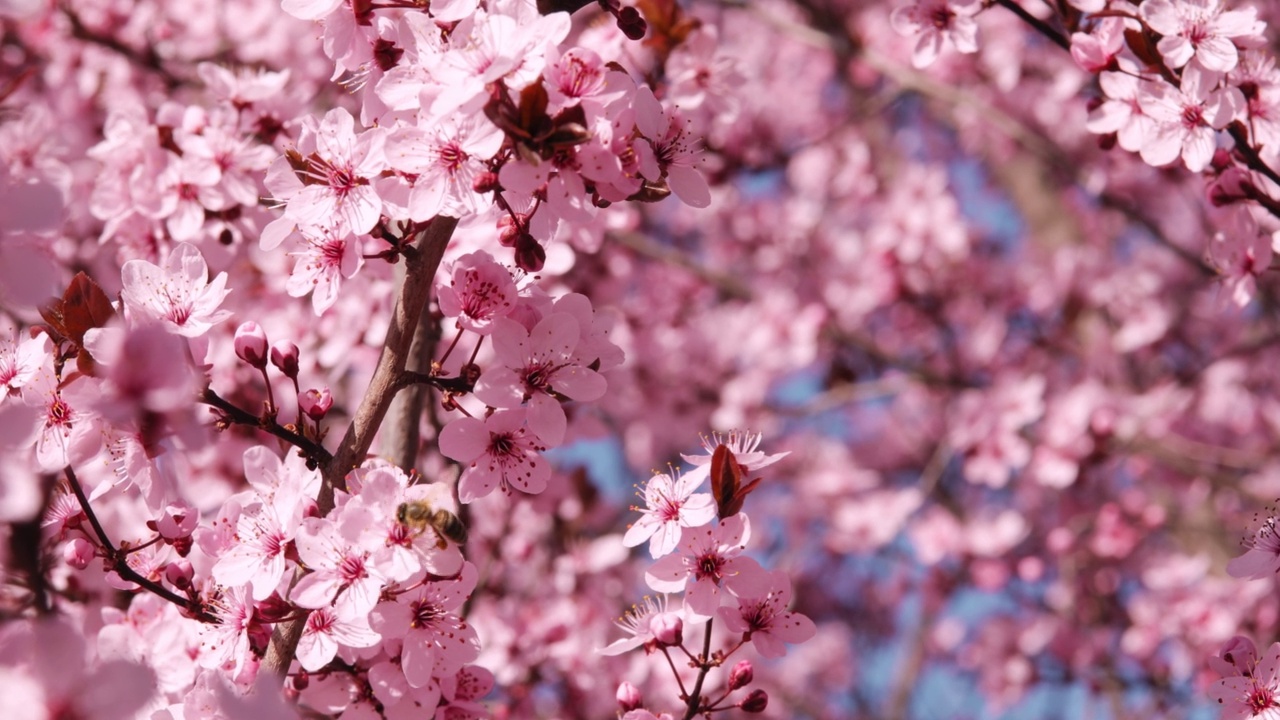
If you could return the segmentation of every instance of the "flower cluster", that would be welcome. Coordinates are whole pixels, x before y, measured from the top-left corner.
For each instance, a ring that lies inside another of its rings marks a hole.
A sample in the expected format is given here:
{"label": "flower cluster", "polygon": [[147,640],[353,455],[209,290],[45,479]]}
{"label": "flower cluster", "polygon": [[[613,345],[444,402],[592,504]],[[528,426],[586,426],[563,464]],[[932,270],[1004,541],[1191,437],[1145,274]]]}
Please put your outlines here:
{"label": "flower cluster", "polygon": [[[751,538],[750,518],[741,511],[741,500],[754,489],[758,479],[743,487],[742,474],[762,469],[782,459],[787,453],[767,455],[757,450],[761,437],[757,434],[733,432],[723,438],[714,434],[703,443],[708,455],[686,457],[696,468],[682,475],[675,470],[654,475],[643,490],[642,518],[632,525],[622,541],[629,547],[647,542],[654,561],[644,575],[649,588],[662,594],[657,602],[647,597],[643,606],[635,606],[617,623],[628,635],[599,651],[611,656],[641,647],[648,653],[681,648],[699,670],[696,688],[701,689],[708,670],[722,665],[748,642],[762,658],[781,658],[786,652],[786,644],[804,643],[816,634],[816,626],[806,615],[790,610],[791,582],[784,571],[767,571],[754,559],[744,553]],[[714,700],[681,692],[691,715],[736,706],[752,713],[764,710],[768,695],[758,688],[732,705],[722,705],[732,692],[748,687],[754,677],[751,663],[745,659],[733,667],[722,695]],[[651,718],[634,686],[624,683],[617,696],[625,718]],[[703,626],[705,648],[696,657],[684,647],[684,625]],[[710,652],[714,620],[719,619],[731,635],[725,648]],[[671,609],[667,597],[684,592],[683,606]],[[709,479],[715,495],[695,491]]]}

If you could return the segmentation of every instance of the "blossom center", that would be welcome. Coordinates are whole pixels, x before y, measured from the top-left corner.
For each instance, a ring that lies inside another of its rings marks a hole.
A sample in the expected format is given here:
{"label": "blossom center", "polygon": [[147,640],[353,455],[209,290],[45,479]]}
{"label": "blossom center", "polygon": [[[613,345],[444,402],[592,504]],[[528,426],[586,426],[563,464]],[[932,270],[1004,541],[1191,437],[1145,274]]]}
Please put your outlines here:
{"label": "blossom center", "polygon": [[70,425],[73,413],[72,409],[59,395],[55,395],[49,407],[47,424],[61,426]]}
{"label": "blossom center", "polygon": [[344,582],[352,582],[367,577],[367,572],[362,558],[351,556],[345,556],[338,565],[338,572]]}
{"label": "blossom center", "polygon": [[707,554],[698,559],[696,574],[698,579],[709,578],[718,581],[722,578],[721,572],[724,562],[723,558],[716,554]]}
{"label": "blossom center", "polygon": [[414,602],[411,607],[412,615],[411,626],[414,628],[423,628],[432,626],[437,620],[445,615],[445,611],[440,607],[434,603],[423,600]]}

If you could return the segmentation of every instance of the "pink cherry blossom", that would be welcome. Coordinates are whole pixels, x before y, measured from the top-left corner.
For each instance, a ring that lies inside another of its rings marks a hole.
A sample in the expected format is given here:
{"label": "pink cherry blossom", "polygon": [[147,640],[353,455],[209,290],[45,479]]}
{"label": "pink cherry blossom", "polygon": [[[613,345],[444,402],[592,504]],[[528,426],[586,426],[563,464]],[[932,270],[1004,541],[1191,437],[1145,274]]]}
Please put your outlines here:
{"label": "pink cherry blossom", "polygon": [[481,375],[475,391],[476,397],[494,407],[516,408],[527,402],[529,426],[545,444],[555,446],[563,441],[567,422],[559,397],[586,402],[597,399],[605,394],[607,383],[599,373],[577,362],[573,354],[582,333],[576,319],[567,313],[550,313],[530,330],[508,318],[495,319],[492,336],[499,366]]}
{"label": "pink cherry blossom", "polygon": [[1151,81],[1136,77],[1129,72],[1102,72],[1099,76],[1099,83],[1106,99],[1090,112],[1086,127],[1091,132],[1101,134],[1116,133],[1119,147],[1131,152],[1138,152],[1154,133],[1156,128],[1154,121],[1144,112],[1141,97],[1144,84]]}
{"label": "pink cherry blossom", "polygon": [[1139,14],[1149,27],[1161,35],[1157,48],[1170,68],[1181,68],[1194,58],[1206,70],[1222,73],[1231,71],[1237,64],[1238,54],[1234,39],[1258,37],[1265,25],[1257,20],[1256,11],[1252,8],[1224,12],[1220,0],[1148,0],[1139,6]]}
{"label": "pink cherry blossom", "polygon": [[550,464],[541,454],[545,448],[525,423],[526,412],[522,409],[496,411],[483,421],[468,417],[457,418],[444,427],[440,436],[440,450],[444,455],[467,465],[459,481],[458,491],[460,502],[469,503],[490,493],[498,487],[505,495],[517,490],[529,494],[539,494],[546,488],[550,473]]}
{"label": "pink cherry blossom", "polygon": [[[289,592],[290,599],[303,607],[319,609],[332,604],[350,616],[365,616],[378,601],[379,593],[388,580],[371,560],[371,551],[344,537],[343,533],[332,523],[320,518],[305,518],[295,540],[299,558],[311,571],[300,579]],[[357,532],[362,528],[350,528],[347,533]],[[349,520],[343,524],[349,528],[353,523]],[[349,514],[344,518],[356,517]]]}
{"label": "pink cherry blossom", "polygon": [[1209,694],[1218,701],[1222,710],[1221,717],[1227,720],[1269,720],[1280,715],[1280,643],[1273,643],[1264,656],[1254,665],[1237,668],[1238,674],[1218,680],[1209,690]]}
{"label": "pink cherry blossom", "polygon": [[1272,516],[1267,518],[1255,532],[1248,544],[1248,548],[1244,554],[1233,559],[1226,566],[1227,571],[1232,577],[1264,579],[1270,578],[1280,571],[1280,533],[1277,532],[1279,519]]}
{"label": "pink cherry blossom", "polygon": [[61,388],[50,370],[43,368],[23,391],[23,403],[39,410],[37,423],[36,458],[41,468],[50,472],[57,471],[69,464],[79,464],[93,456],[101,445],[100,421],[92,408],[102,393],[100,381],[90,378],[82,378]]}
{"label": "pink cherry blossom", "polygon": [[403,593],[394,601],[380,603],[372,612],[370,618],[373,630],[385,636],[405,638],[402,653],[402,668],[409,685],[416,688],[426,686],[433,675],[454,673],[479,655],[479,647],[475,629],[455,613],[475,588],[478,574],[474,565],[466,562],[457,578],[424,582],[420,588]]}
{"label": "pink cherry blossom", "polygon": [[614,623],[629,636],[615,641],[604,648],[597,650],[601,655],[612,656],[638,648],[654,640],[654,621],[666,617],[679,617],[679,613],[669,611],[666,594],[655,597],[645,596],[640,605],[633,605]]}
{"label": "pink cherry blossom", "polygon": [[292,297],[301,297],[311,293],[313,309],[316,315],[321,315],[336,303],[342,282],[355,276],[363,264],[359,240],[349,236],[340,238],[327,228],[317,228],[302,226],[299,230],[304,246],[303,250],[292,253],[297,259],[286,285],[286,290]]}
{"label": "pink cherry blossom", "polygon": [[684,118],[676,109],[664,109],[648,87],[640,87],[635,96],[635,127],[648,139],[649,144],[637,144],[641,173],[652,182],[665,177],[672,191],[685,204],[699,208],[708,207],[711,199],[707,182],[697,167],[701,161],[701,151]]}
{"label": "pink cherry blossom", "polygon": [[785,643],[795,644],[807,641],[816,634],[816,626],[807,616],[785,609],[790,602],[791,582],[783,571],[768,572],[768,579],[762,588],[750,594],[744,593],[738,594],[731,585],[729,590],[737,596],[738,607],[723,607],[718,611],[729,630],[748,637],[762,657],[776,658],[785,655]]}
{"label": "pink cherry blossom", "polygon": [[198,661],[201,666],[210,669],[229,668],[234,676],[238,676],[250,660],[250,649],[248,633],[254,614],[254,609],[247,586],[210,588],[206,594],[206,603],[219,622],[203,626]]}
{"label": "pink cherry blossom", "polygon": [[335,234],[353,233],[358,235],[370,232],[381,214],[381,200],[370,182],[385,168],[384,144],[385,134],[377,128],[356,135],[353,116],[344,109],[333,109],[313,129],[316,148],[315,155],[308,159],[308,183],[288,200],[286,213],[301,223],[316,225],[334,224]]}
{"label": "pink cherry blossom", "polygon": [[1181,158],[1189,170],[1196,173],[1208,166],[1215,149],[1216,131],[1225,127],[1247,105],[1240,90],[1234,87],[1220,87],[1221,73],[1201,69],[1193,63],[1184,70],[1180,88],[1175,88],[1159,79],[1143,84],[1140,101],[1143,112],[1156,122],[1155,135],[1148,137],[1140,150],[1143,160],[1154,166],[1163,166]]}
{"label": "pink cherry blossom", "polygon": [[407,126],[392,133],[387,141],[386,151],[389,163],[398,171],[415,175],[408,201],[409,216],[414,220],[425,221],[439,214],[458,217],[476,214],[486,206],[486,199],[474,190],[476,179],[487,170],[485,163],[497,153],[503,141],[503,134],[487,119],[473,115],[447,119],[426,126]]}
{"label": "pink cherry blossom", "polygon": [[647,508],[633,508],[642,511],[641,518],[631,525],[623,539],[624,546],[634,547],[648,540],[652,557],[659,558],[673,551],[680,542],[684,529],[701,527],[713,519],[716,511],[714,501],[710,493],[694,493],[705,479],[707,474],[691,473],[683,477],[673,468],[669,473],[656,473],[646,485],[643,495]]}
{"label": "pink cherry blossom", "polygon": [[951,45],[959,52],[969,54],[978,52],[977,25],[973,17],[981,8],[980,4],[972,0],[917,0],[912,5],[895,9],[890,17],[894,29],[901,35],[916,37],[916,45],[912,57],[912,64],[917,68],[924,68],[933,64],[940,55],[944,46]]}
{"label": "pink cherry blossom", "polygon": [[52,351],[52,345],[48,335],[41,333],[33,337],[19,340],[11,334],[0,336],[0,402],[4,401],[11,395],[15,395],[27,384],[32,381],[40,367],[46,363]]}
{"label": "pink cherry blossom", "polygon": [[713,617],[721,604],[721,586],[733,582],[739,594],[752,594],[764,580],[764,572],[757,561],[741,554],[750,538],[750,525],[745,513],[739,513],[715,524],[684,533],[676,552],[660,557],[644,575],[650,587],[658,592],[675,593],[687,590],[686,607],[693,620]]}
{"label": "pink cherry blossom", "polygon": [[371,647],[381,641],[381,637],[370,629],[367,619],[360,616],[341,616],[331,608],[322,607],[309,614],[298,647],[298,660],[302,667],[313,672],[320,670],[334,658],[340,646],[355,648]]}
{"label": "pink cherry blossom", "polygon": [[493,321],[512,312],[517,295],[516,286],[510,272],[494,260],[487,252],[478,251],[461,256],[450,265],[450,283],[439,286],[438,295],[441,312],[447,317],[457,318],[457,326],[481,335],[487,335],[493,332]]}
{"label": "pink cherry blossom", "polygon": [[161,267],[142,260],[129,260],[121,269],[123,285],[121,296],[128,309],[144,318],[158,321],[171,332],[190,338],[205,334],[212,326],[231,316],[231,310],[218,309],[230,292],[226,287],[227,273],[220,273],[210,282],[208,278],[208,268],[199,250],[190,243],[178,243],[172,250]]}

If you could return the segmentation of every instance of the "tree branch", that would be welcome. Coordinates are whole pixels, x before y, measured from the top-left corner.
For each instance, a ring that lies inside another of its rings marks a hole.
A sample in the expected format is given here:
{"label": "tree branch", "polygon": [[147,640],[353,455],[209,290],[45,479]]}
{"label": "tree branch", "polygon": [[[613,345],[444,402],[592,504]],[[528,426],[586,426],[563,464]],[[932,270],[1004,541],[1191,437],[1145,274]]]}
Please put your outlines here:
{"label": "tree branch", "polygon": [[[393,313],[381,354],[371,380],[352,421],[332,458],[322,466],[322,483],[317,503],[320,516],[327,516],[334,506],[335,489],[345,489],[345,475],[363,462],[401,384],[400,379],[405,370],[419,318],[428,300],[436,272],[458,221],[454,218],[437,216],[404,252],[405,276]],[[306,620],[305,616],[277,624],[263,664],[264,668],[282,677],[289,671]]]}

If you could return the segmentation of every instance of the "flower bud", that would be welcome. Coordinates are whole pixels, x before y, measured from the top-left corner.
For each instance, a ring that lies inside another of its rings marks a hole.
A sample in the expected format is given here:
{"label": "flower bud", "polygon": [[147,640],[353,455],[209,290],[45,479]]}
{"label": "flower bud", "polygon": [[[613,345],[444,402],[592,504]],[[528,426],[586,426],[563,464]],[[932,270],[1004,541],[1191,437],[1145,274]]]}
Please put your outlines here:
{"label": "flower bud", "polygon": [[293,379],[297,377],[299,370],[299,350],[295,344],[287,340],[272,344],[270,352],[270,362],[287,377]]}
{"label": "flower bud", "polygon": [[638,708],[642,705],[642,696],[640,690],[630,682],[624,681],[618,686],[616,698],[620,708],[624,713]]}
{"label": "flower bud", "polygon": [[333,404],[333,398],[327,386],[319,389],[309,389],[299,395],[299,402],[302,410],[308,417],[317,422],[323,419]]}
{"label": "flower bud", "polygon": [[744,659],[739,662],[731,669],[728,682],[729,690],[736,690],[744,687],[748,685],[752,682],[754,674],[752,665],[749,660]]}
{"label": "flower bud", "polygon": [[499,189],[500,185],[497,173],[486,171],[476,174],[472,186],[473,193],[484,194]]}
{"label": "flower bud", "polygon": [[252,321],[246,321],[237,328],[234,339],[234,349],[237,356],[252,366],[259,369],[265,368],[267,361],[267,336],[260,326]]}
{"label": "flower bud", "polygon": [[185,560],[179,560],[170,563],[165,567],[164,577],[171,585],[180,590],[185,590],[190,587],[194,575],[194,571],[190,562]]}
{"label": "flower bud", "polygon": [[661,613],[651,618],[649,626],[657,642],[665,646],[680,646],[683,641],[683,620],[677,613]]}
{"label": "flower bud", "polygon": [[95,547],[87,541],[81,538],[74,538],[65,544],[62,549],[63,560],[72,567],[78,570],[85,570],[95,555]]}
{"label": "flower bud", "polygon": [[176,503],[167,505],[155,522],[155,529],[167,542],[190,536],[198,526],[199,513],[194,509],[180,501]]}
{"label": "flower bud", "polygon": [[764,690],[757,688],[750,693],[738,706],[745,712],[750,713],[761,713],[766,709],[768,702],[768,698],[767,694]]}

